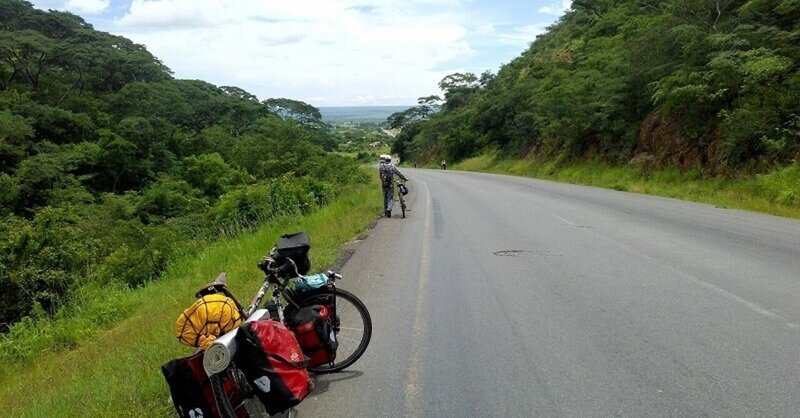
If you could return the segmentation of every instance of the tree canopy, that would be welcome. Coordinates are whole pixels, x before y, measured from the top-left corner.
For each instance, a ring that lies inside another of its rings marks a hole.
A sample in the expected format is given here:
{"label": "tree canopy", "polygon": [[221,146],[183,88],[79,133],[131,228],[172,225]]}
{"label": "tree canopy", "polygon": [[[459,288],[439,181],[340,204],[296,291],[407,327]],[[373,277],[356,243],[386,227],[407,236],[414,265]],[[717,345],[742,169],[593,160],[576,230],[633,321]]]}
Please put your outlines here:
{"label": "tree canopy", "polygon": [[327,201],[362,177],[354,160],[325,153],[331,138],[316,107],[290,99],[261,100],[237,86],[218,86],[199,80],[180,80],[144,47],[122,37],[96,31],[78,16],[65,12],[36,10],[28,1],[0,0],[0,224],[0,286],[4,293],[0,313],[0,324],[12,323],[27,315],[52,314],[65,305],[82,286],[138,286],[158,277],[170,259],[207,238],[234,232],[282,214],[299,214]]}
{"label": "tree canopy", "polygon": [[496,75],[451,74],[439,84],[445,95],[441,111],[414,128],[414,135],[401,148],[414,154],[402,156],[423,159],[446,157],[452,161],[492,149],[516,156],[535,154],[576,158],[594,155],[611,162],[625,163],[636,155],[645,155],[662,165],[690,168],[699,167],[707,174],[728,174],[744,170],[756,172],[787,164],[800,156],[800,99],[800,2],[792,0],[573,0],[571,9],[543,35],[538,36],[520,56],[503,66]]}

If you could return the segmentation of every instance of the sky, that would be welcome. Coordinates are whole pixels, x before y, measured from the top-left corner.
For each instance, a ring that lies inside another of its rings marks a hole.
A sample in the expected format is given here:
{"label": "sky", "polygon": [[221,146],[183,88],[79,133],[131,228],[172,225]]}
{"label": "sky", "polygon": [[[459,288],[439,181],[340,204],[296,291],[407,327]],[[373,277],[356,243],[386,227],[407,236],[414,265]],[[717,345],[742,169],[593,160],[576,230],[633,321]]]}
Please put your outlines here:
{"label": "sky", "polygon": [[444,76],[456,72],[496,72],[501,65],[520,55],[530,43],[570,7],[571,0],[32,0],[34,6],[41,9],[66,10],[81,16],[97,29],[126,37],[143,45],[172,70],[176,78],[204,80],[215,84],[241,87],[260,98],[283,97],[304,101],[316,106],[413,105],[418,97],[440,93],[437,84]]}

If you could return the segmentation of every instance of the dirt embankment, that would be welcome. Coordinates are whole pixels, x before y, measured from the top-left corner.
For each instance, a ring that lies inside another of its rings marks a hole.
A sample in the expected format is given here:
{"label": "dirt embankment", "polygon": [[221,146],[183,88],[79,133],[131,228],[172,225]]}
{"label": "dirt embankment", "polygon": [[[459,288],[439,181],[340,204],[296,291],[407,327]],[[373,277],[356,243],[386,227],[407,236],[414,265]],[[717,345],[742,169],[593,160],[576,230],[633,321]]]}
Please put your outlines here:
{"label": "dirt embankment", "polygon": [[718,145],[717,141],[706,142],[690,137],[686,132],[680,120],[663,114],[656,109],[648,115],[642,122],[639,134],[639,142],[634,152],[634,156],[630,161],[629,165],[640,166],[648,170],[655,170],[667,167],[678,167],[681,171],[686,171],[698,166],[713,170],[717,157]]}

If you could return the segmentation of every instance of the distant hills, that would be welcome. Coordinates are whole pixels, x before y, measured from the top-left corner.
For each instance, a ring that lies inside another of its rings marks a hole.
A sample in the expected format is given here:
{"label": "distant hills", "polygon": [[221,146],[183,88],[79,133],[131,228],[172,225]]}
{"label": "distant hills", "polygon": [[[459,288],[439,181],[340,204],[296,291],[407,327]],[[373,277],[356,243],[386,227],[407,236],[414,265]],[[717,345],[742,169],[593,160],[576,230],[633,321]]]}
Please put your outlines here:
{"label": "distant hills", "polygon": [[412,106],[345,106],[341,107],[319,107],[323,121],[327,123],[342,123],[346,122],[357,123],[380,123],[385,121],[390,114],[402,111]]}

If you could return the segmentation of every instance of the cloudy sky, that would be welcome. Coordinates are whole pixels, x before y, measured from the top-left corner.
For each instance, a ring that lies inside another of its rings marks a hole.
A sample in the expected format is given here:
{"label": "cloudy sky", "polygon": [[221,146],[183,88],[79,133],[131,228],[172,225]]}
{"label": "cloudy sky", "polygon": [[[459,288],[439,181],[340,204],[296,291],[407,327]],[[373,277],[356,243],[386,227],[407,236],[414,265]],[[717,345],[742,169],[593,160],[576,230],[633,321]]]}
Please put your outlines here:
{"label": "cloudy sky", "polygon": [[122,35],[144,45],[174,71],[176,77],[205,80],[218,85],[237,85],[262,98],[285,97],[302,100],[318,106],[375,105],[414,105],[417,97],[438,93],[437,83],[447,74],[459,71],[481,72],[496,69],[520,54],[535,37],[556,20],[570,4],[568,0],[31,0],[37,8],[68,10],[81,16],[100,30]]}

